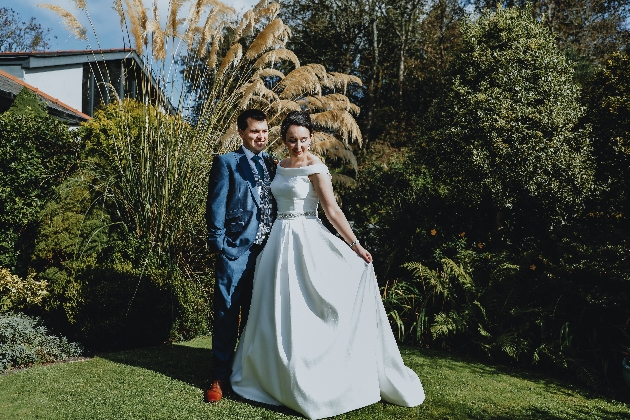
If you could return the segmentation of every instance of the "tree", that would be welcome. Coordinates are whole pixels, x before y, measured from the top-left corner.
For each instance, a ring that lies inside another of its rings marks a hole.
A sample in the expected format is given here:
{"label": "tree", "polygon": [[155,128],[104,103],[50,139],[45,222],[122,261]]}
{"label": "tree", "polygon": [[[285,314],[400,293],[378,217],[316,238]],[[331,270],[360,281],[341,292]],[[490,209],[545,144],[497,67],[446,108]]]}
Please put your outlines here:
{"label": "tree", "polygon": [[606,186],[607,191],[603,194],[600,211],[609,217],[619,220],[623,218],[628,219],[630,208],[630,178],[628,174],[630,162],[630,59],[626,52],[619,52],[612,55],[606,62],[604,66],[597,71],[589,82],[585,90],[585,102],[589,110],[584,117],[585,122],[593,127],[593,144],[594,154],[598,164],[596,175],[600,183]]}
{"label": "tree", "polygon": [[[464,9],[460,5],[458,0],[436,0],[428,11],[426,16],[419,25],[417,39],[413,49],[409,50],[407,67],[408,71],[407,81],[405,85],[405,108],[409,114],[408,123],[411,128],[418,123],[418,119],[426,113],[434,99],[439,96],[445,87],[447,71],[453,59],[459,50],[461,41],[460,23],[466,14]],[[407,139],[406,144],[412,143]]]}
{"label": "tree", "polygon": [[281,17],[293,29],[294,35],[291,39],[289,45],[298,55],[303,63],[320,63],[325,66],[328,71],[335,71],[356,74],[358,61],[361,57],[364,49],[368,46],[370,25],[375,20],[377,1],[373,0],[365,2],[354,0],[282,0]]}
{"label": "tree", "polygon": [[34,93],[27,88],[22,88],[14,100],[13,104],[11,106],[7,111],[15,114],[22,115],[43,117],[47,115],[46,107],[35,93]]}
{"label": "tree", "polygon": [[364,90],[350,91],[354,101],[363,105],[366,123],[364,134],[367,140],[371,138],[370,132],[374,116],[375,98],[378,94],[378,89],[380,69],[379,48],[380,13],[378,9],[381,0],[358,1],[354,0],[282,0],[281,16],[292,29],[293,35],[288,45],[300,58],[302,63],[321,63],[328,71],[348,73],[358,76],[363,82],[368,81],[366,99]]}
{"label": "tree", "polygon": [[465,0],[466,4],[473,5],[479,12],[487,9],[494,10],[499,3],[504,7],[510,7],[514,6],[522,8],[529,7],[533,17],[541,22],[552,31],[560,47],[564,50],[569,49],[574,51],[577,55],[587,57],[591,60],[601,62],[613,52],[618,50],[627,45],[630,34],[630,4],[625,0],[508,0],[500,2],[493,0]]}
{"label": "tree", "polygon": [[22,20],[21,16],[11,8],[2,7],[0,10],[0,52],[42,51],[50,48],[50,29],[44,28],[32,16],[28,22]]}
{"label": "tree", "polygon": [[[398,39],[398,84],[398,104],[401,111],[403,106],[403,86],[405,74],[405,69],[406,53],[410,44],[410,40],[416,33],[416,29],[420,22],[425,7],[424,0],[413,0],[409,1],[389,0],[383,6],[383,14],[390,27],[395,33]],[[402,119],[399,119],[398,134],[400,137],[401,131]]]}
{"label": "tree", "polygon": [[[368,1],[346,0],[283,0],[282,16],[294,33],[289,46],[305,63],[322,62],[328,71],[347,71],[364,81],[364,88],[348,92],[352,101],[361,107],[359,122],[364,136],[371,141],[378,140],[401,146],[409,144],[414,136],[413,124],[416,114],[425,112],[441,85],[441,74],[446,68],[459,39],[458,22],[465,14],[458,0],[418,1],[410,3],[392,0],[372,0]],[[401,127],[409,127],[408,131],[400,133]]]}
{"label": "tree", "polygon": [[35,240],[39,214],[50,194],[54,185],[59,182],[76,161],[76,143],[73,135],[65,125],[48,116],[22,115],[11,112],[5,112],[0,117],[0,266],[7,267],[17,274],[25,275]]}
{"label": "tree", "polygon": [[580,89],[573,79],[573,70],[558,48],[547,28],[532,19],[530,11],[500,8],[495,13],[487,12],[474,21],[467,20],[462,27],[462,50],[449,71],[450,82],[442,96],[435,101],[424,121],[426,136],[420,152],[436,180],[441,183],[448,199],[472,207],[489,204],[499,211],[511,209],[535,209],[548,217],[564,219],[577,211],[594,187],[589,130],[577,128],[578,119],[584,114],[579,102]]}

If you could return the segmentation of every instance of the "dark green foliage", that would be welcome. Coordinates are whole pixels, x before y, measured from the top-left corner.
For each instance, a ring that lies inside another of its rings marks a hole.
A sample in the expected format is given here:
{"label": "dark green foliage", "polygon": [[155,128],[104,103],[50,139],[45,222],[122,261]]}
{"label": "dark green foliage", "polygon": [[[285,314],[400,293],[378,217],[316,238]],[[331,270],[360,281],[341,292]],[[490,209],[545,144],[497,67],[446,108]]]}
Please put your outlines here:
{"label": "dark green foliage", "polygon": [[585,91],[585,101],[588,107],[588,111],[584,117],[584,121],[593,127],[594,140],[593,147],[595,157],[598,163],[596,174],[597,180],[606,186],[606,191],[603,195],[602,211],[606,217],[627,218],[630,207],[630,148],[630,83],[630,59],[626,53],[620,52],[613,55],[602,68],[598,70],[589,82]]}
{"label": "dark green foliage", "polygon": [[[552,367],[592,387],[609,392],[621,381],[618,363],[622,356],[622,350],[630,344],[630,338],[624,329],[629,297],[622,277],[613,275],[612,279],[600,276],[585,264],[585,258],[581,258],[581,272],[573,272],[577,266],[567,267],[562,259],[567,258],[569,249],[562,245],[558,256],[549,250],[562,241],[557,240],[548,247],[522,243],[520,251],[488,252],[461,239],[441,246],[432,258],[427,258],[425,263],[405,263],[411,274],[388,282],[383,291],[384,304],[400,339],[407,342],[444,347],[520,365]],[[545,258],[541,253],[560,258],[560,262]]]}
{"label": "dark green foliage", "polygon": [[498,209],[531,207],[552,217],[565,218],[575,213],[593,188],[593,171],[588,130],[575,128],[583,112],[579,102],[579,88],[573,81],[572,68],[557,48],[551,35],[543,25],[532,20],[528,13],[513,9],[499,9],[496,13],[486,14],[462,27],[463,43],[461,53],[450,70],[451,81],[441,98],[436,100],[424,121],[427,132],[421,152],[426,163],[433,166],[432,173],[438,182],[446,187],[448,199],[472,206],[490,202]]}
{"label": "dark green foliage", "polygon": [[44,104],[35,93],[31,92],[28,88],[24,87],[15,98],[13,103],[7,111],[14,114],[21,115],[39,117],[44,117],[48,115]]}
{"label": "dark green foliage", "polygon": [[[353,102],[361,106],[361,112],[358,119],[364,138],[371,142],[377,139],[401,147],[410,145],[416,138],[415,116],[419,113],[424,113],[439,91],[442,83],[442,73],[450,61],[458,43],[458,22],[466,13],[457,0],[441,0],[433,2],[394,0],[390,1],[378,0],[363,1],[355,0],[332,1],[328,0],[282,0],[281,17],[291,28],[293,35],[288,45],[300,59],[301,64],[316,63],[324,65],[328,71],[347,72],[357,76],[364,82],[361,88],[350,88],[348,95]],[[404,94],[399,96],[401,86]]]}
{"label": "dark green foliage", "polygon": [[[42,212],[40,229],[32,264],[39,273],[39,278],[48,282],[50,294],[45,302],[45,309],[50,320],[92,349],[116,349],[162,343],[171,337],[180,338],[207,332],[208,314],[193,301],[194,309],[182,308],[180,302],[187,302],[182,295],[180,273],[170,266],[164,255],[160,256],[126,230],[125,225],[110,214],[116,214],[115,207],[96,186],[93,174],[78,172],[56,188],[57,198],[50,201]],[[193,287],[187,284],[184,291]]]}
{"label": "dark green foliage", "polygon": [[9,268],[21,275],[25,274],[36,235],[38,214],[49,197],[52,187],[60,182],[75,163],[77,150],[77,142],[74,136],[65,125],[48,116],[22,115],[6,112],[0,116],[0,266]]}
{"label": "dark green foliage", "polygon": [[[70,325],[67,331],[92,348],[110,348],[164,341],[168,335],[168,315],[167,294],[158,292],[145,275],[141,282],[142,256],[125,237],[102,205],[99,193],[94,190],[93,177],[85,173],[77,173],[56,188],[56,198],[48,202],[41,214],[41,223],[32,263],[39,273],[39,278],[48,281],[50,294],[45,305],[48,315],[58,326]],[[161,329],[161,334],[154,331]]]}
{"label": "dark green foliage", "polygon": [[400,267],[403,263],[430,255],[438,242],[431,232],[436,226],[436,217],[441,205],[441,199],[426,170],[422,167],[411,167],[412,163],[400,154],[393,154],[380,162],[376,160],[365,166],[358,172],[357,187],[342,191],[344,210],[349,220],[353,221],[357,235],[379,262],[374,266],[381,281],[395,277],[401,272]]}
{"label": "dark green foliage", "polygon": [[33,318],[23,314],[4,313],[0,315],[0,373],[10,369],[26,367],[36,364],[59,361],[72,357],[80,356],[83,350],[80,344],[68,342],[66,338],[48,334],[47,330],[39,318]]}
{"label": "dark green foliage", "polygon": [[516,7],[527,9],[533,18],[540,21],[553,33],[557,43],[562,50],[572,51],[592,62],[602,62],[613,52],[624,48],[628,43],[629,30],[630,6],[626,0],[504,0],[500,1],[490,0],[464,0],[463,3],[475,6],[477,11],[494,10],[498,7]]}
{"label": "dark green foliage", "polygon": [[363,164],[358,188],[344,194],[344,207],[374,256],[387,311],[400,340],[428,346],[439,346],[521,365],[557,369],[597,389],[609,391],[621,382],[619,362],[630,346],[627,321],[630,313],[630,258],[628,241],[626,182],[628,163],[623,151],[623,140],[627,135],[627,63],[621,54],[595,75],[596,84],[586,90],[587,110],[580,103],[580,90],[573,80],[572,66],[559,51],[546,29],[526,12],[501,9],[462,26],[462,51],[456,56],[442,98],[435,102],[421,129],[423,141],[414,152],[404,151],[405,158],[382,158],[375,147],[369,156],[386,163]]}
{"label": "dark green foliage", "polygon": [[[65,325],[68,332],[93,349],[112,349],[153,344],[208,333],[210,284],[208,275],[185,276],[175,257],[183,252],[188,261],[208,258],[192,247],[187,250],[166,243],[170,237],[158,236],[174,234],[174,224],[155,226],[156,218],[167,211],[154,202],[152,214],[138,217],[138,211],[143,211],[150,202],[126,202],[122,182],[134,182],[133,168],[138,162],[142,138],[138,125],[145,114],[142,105],[127,103],[128,114],[122,117],[117,104],[98,112],[94,119],[79,129],[86,145],[82,153],[78,170],[55,189],[55,198],[49,201],[41,214],[41,224],[32,264],[41,277],[51,286],[45,309],[57,325]],[[121,143],[116,134],[127,119],[138,123],[129,122],[128,144]],[[121,146],[129,146],[128,154],[121,153]],[[135,184],[124,187],[141,189],[145,186]],[[208,271],[210,265],[198,267]],[[201,243],[204,234],[197,234]],[[123,175],[132,178],[122,180]],[[130,172],[121,173],[121,168]]]}

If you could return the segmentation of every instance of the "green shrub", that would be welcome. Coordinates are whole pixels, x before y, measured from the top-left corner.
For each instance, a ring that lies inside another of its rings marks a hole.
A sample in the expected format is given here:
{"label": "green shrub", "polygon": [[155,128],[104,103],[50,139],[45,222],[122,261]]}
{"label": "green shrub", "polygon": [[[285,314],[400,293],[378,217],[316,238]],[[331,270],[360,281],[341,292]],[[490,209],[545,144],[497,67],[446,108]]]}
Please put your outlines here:
{"label": "green shrub", "polygon": [[475,19],[464,22],[462,29],[462,47],[448,73],[449,81],[442,96],[434,102],[423,122],[426,134],[419,148],[423,163],[430,167],[430,173],[444,190],[448,198],[474,210],[478,206],[494,205],[497,211],[529,208],[557,224],[578,213],[594,189],[594,163],[592,159],[589,128],[578,124],[585,111],[580,103],[580,88],[573,79],[573,69],[563,53],[557,47],[553,36],[543,24],[532,19],[530,10],[498,8],[496,12],[487,12]]}
{"label": "green shrub", "polygon": [[7,111],[14,114],[35,117],[43,117],[47,116],[46,105],[41,101],[39,97],[28,88],[23,87],[14,100],[11,106]]}
{"label": "green shrub", "polygon": [[[523,243],[513,251],[489,251],[464,239],[443,244],[432,258],[403,265],[410,273],[390,280],[382,290],[385,307],[400,340],[423,345],[444,347],[527,367],[538,365],[555,369],[601,391],[622,381],[618,364],[630,343],[630,337],[625,330],[628,303],[627,279],[612,272],[606,277],[589,266],[585,257],[571,258],[569,245],[555,237],[552,243],[546,244]],[[549,249],[555,247],[558,252],[555,256]]]}
{"label": "green shrub", "polygon": [[356,187],[340,189],[343,200],[343,208],[349,220],[353,221],[357,235],[375,257],[375,269],[380,280],[395,278],[401,273],[400,266],[407,261],[427,258],[432,255],[435,247],[440,245],[437,237],[430,232],[435,228],[439,211],[443,204],[432,180],[424,167],[405,157],[403,153],[395,153],[381,161],[374,160],[365,164],[358,173]]}
{"label": "green shrub", "polygon": [[66,338],[48,334],[46,327],[42,325],[39,318],[33,318],[23,314],[6,313],[0,315],[0,373],[10,369],[26,367],[36,364],[58,361],[81,355],[83,350],[80,344],[68,342]]}
{"label": "green shrub", "polygon": [[[179,124],[180,148],[186,141],[187,126],[181,119],[163,114],[155,108],[130,101],[104,108],[79,130],[86,146],[81,156],[78,170],[56,188],[54,198],[47,203],[40,215],[41,221],[32,263],[41,278],[49,283],[50,294],[44,303],[49,315],[59,325],[67,322],[69,332],[90,348],[111,349],[152,344],[209,333],[211,278],[208,273],[211,265],[206,256],[202,212],[205,193],[199,188],[207,183],[203,177],[188,175],[188,181],[196,186],[191,190],[178,172],[204,173],[200,156],[178,157],[179,153],[187,154],[189,149],[167,150],[171,145],[156,146]],[[149,124],[150,135],[139,128],[147,117]],[[155,169],[140,173],[138,169],[147,165]],[[162,154],[173,153],[171,161]],[[167,167],[167,161],[176,166]]]}
{"label": "green shrub", "polygon": [[31,273],[24,279],[16,275],[11,274],[9,270],[4,268],[0,268],[0,312],[14,311],[26,307],[40,305],[45,296],[48,295],[47,288],[47,281],[35,281],[35,273]]}
{"label": "green shrub", "polygon": [[58,184],[72,167],[76,160],[77,142],[67,126],[48,116],[20,115],[11,112],[6,112],[0,116],[0,265],[8,268],[13,272],[23,276],[27,274],[27,269],[33,248],[37,230],[39,213],[50,194],[52,187]]}
{"label": "green shrub", "polygon": [[171,269],[165,256],[151,251],[147,244],[125,230],[126,226],[109,213],[116,214],[116,208],[99,189],[94,176],[87,171],[76,173],[55,189],[55,199],[49,201],[41,214],[41,223],[32,263],[39,273],[38,278],[48,283],[49,294],[44,301],[44,308],[50,320],[92,349],[107,350],[161,343],[169,339],[169,332],[180,311],[177,296],[169,286],[169,280],[177,270]]}

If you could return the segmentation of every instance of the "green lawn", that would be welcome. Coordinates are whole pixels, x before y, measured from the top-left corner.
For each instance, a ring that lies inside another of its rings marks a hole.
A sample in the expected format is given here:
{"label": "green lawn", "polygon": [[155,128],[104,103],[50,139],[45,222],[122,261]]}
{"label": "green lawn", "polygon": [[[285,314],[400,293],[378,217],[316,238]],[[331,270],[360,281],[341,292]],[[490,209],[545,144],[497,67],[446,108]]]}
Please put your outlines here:
{"label": "green lawn", "polygon": [[[251,403],[231,395],[216,404],[207,404],[202,401],[203,389],[207,386],[210,369],[211,344],[209,339],[198,339],[184,343],[101,355],[90,360],[36,367],[0,376],[0,419],[273,419],[301,419],[291,410]],[[630,406],[592,396],[554,380],[529,373],[472,362],[440,352],[403,348],[402,353],[407,364],[419,374],[428,397],[422,406],[411,409],[380,403],[336,417],[336,419],[612,419],[630,419]]]}

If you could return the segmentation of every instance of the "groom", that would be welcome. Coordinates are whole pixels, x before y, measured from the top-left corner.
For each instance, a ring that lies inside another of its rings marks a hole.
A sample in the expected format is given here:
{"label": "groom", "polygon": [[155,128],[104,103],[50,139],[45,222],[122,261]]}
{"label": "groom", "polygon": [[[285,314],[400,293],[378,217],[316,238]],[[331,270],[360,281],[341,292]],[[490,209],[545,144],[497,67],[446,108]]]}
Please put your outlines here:
{"label": "groom", "polygon": [[266,115],[261,110],[249,109],[240,114],[237,119],[238,133],[242,140],[242,147],[233,152],[218,156],[214,159],[210,173],[206,212],[208,243],[211,251],[219,253],[216,258],[214,298],[214,318],[212,338],[213,360],[213,383],[204,395],[208,402],[218,402],[229,385],[232,359],[239,331],[239,314],[241,330],[245,324],[250,307],[256,258],[261,251],[276,215],[276,205],[270,191],[270,184],[275,172],[275,166],[264,151],[268,138],[268,127]]}

